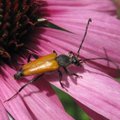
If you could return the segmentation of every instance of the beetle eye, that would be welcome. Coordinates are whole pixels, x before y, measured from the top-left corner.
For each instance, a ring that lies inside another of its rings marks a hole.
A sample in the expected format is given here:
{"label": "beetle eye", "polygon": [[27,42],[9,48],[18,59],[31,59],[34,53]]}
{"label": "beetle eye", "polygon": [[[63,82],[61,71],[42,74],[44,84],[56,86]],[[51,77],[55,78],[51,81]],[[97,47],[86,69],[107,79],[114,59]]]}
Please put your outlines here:
{"label": "beetle eye", "polygon": [[78,66],[80,65],[79,61],[74,55],[72,58],[72,63]]}

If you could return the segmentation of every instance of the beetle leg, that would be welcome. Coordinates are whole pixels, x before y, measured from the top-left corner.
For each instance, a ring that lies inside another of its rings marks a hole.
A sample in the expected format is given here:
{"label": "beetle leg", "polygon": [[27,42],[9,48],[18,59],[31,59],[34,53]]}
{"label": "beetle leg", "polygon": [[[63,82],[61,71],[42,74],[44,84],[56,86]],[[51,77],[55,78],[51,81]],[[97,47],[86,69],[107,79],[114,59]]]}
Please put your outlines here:
{"label": "beetle leg", "polygon": [[75,73],[73,73],[69,71],[68,70],[66,67],[63,67],[65,71],[68,75],[72,75],[78,77],[80,76]]}
{"label": "beetle leg", "polygon": [[62,73],[59,69],[58,71],[59,75],[59,81],[62,88],[64,88],[64,86],[62,82]]}
{"label": "beetle leg", "polygon": [[30,54],[28,57],[27,62],[30,62],[32,56],[33,57],[36,59],[39,57],[35,54]]}
{"label": "beetle leg", "polygon": [[35,78],[34,78],[22,86],[13,96],[3,102],[6,102],[12,99],[18,95],[26,86],[38,80],[39,80],[40,77],[44,75],[45,74],[42,74],[40,75]]}

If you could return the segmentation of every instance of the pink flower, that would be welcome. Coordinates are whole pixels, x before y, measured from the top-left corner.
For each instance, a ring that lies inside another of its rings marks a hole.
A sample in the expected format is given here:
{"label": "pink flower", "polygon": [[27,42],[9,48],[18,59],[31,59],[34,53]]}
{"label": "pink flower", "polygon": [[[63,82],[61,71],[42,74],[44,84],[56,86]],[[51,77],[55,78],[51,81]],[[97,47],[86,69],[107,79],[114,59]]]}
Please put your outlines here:
{"label": "pink flower", "polygon": [[[27,39],[31,40],[30,44],[25,44],[25,48],[31,52],[38,54],[40,56],[50,53],[54,50],[56,50],[58,54],[66,53],[72,51],[76,53],[85,30],[86,23],[89,18],[92,18],[93,21],[90,26],[88,32],[86,39],[80,52],[80,56],[83,58],[104,57],[108,57],[113,62],[109,62],[105,60],[98,60],[91,62],[84,63],[82,67],[71,66],[69,70],[73,71],[83,78],[77,78],[71,77],[67,75],[63,75],[63,81],[67,90],[66,92],[60,85],[58,81],[58,76],[57,72],[47,75],[43,76],[40,81],[36,81],[36,82],[28,86],[18,95],[13,99],[5,103],[4,104],[5,108],[15,119],[20,120],[26,120],[41,119],[45,120],[49,119],[53,120],[56,119],[73,120],[64,110],[59,100],[49,84],[49,82],[54,85],[71,95],[75,100],[88,114],[92,118],[98,120],[110,119],[113,120],[120,120],[120,84],[112,76],[116,76],[117,70],[120,63],[119,53],[120,35],[119,36],[120,30],[119,31],[120,22],[116,18],[115,7],[110,0],[103,1],[99,0],[97,1],[93,0],[92,2],[89,0],[78,1],[69,0],[69,2],[66,0],[55,1],[53,0],[46,0],[48,6],[40,7],[40,13],[49,21],[69,31],[73,33],[71,33],[51,28],[42,27],[42,28],[36,27],[31,27],[35,32],[28,36]],[[31,77],[22,79],[21,81],[15,81],[13,76],[17,71],[10,66],[5,64],[1,66],[1,81],[0,94],[1,102],[11,97],[26,81],[31,79]],[[20,54],[19,61],[21,63],[26,62],[27,57],[23,54]],[[6,52],[2,48],[2,52],[5,53],[5,57],[11,58],[9,51],[5,48]],[[17,40],[17,45],[14,44],[15,40],[14,38],[12,45],[15,45],[16,49],[19,42]],[[31,25],[29,19],[26,23]],[[35,1],[37,4],[41,1],[37,0]],[[4,58],[3,54],[0,55]],[[34,20],[32,22],[36,24]],[[40,25],[46,25],[45,23]],[[17,7],[17,2],[15,6]],[[24,31],[27,29],[23,29]],[[10,6],[9,4],[6,5]]]}

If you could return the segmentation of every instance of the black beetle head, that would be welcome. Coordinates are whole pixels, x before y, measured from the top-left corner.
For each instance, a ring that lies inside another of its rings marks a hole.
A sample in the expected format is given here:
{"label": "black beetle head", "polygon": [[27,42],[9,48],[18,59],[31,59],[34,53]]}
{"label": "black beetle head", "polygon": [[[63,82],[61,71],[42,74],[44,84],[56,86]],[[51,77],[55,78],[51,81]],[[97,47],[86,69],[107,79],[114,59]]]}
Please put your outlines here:
{"label": "black beetle head", "polygon": [[71,63],[77,66],[80,66],[81,64],[81,59],[79,59],[79,56],[75,54],[71,51],[70,50],[69,55]]}

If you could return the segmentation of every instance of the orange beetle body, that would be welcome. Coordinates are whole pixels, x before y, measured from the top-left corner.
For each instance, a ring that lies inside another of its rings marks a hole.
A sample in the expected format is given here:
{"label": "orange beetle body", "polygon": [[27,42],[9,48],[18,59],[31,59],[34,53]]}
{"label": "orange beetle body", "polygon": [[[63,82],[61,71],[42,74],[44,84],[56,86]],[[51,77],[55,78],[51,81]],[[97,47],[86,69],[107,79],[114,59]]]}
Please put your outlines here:
{"label": "orange beetle body", "polygon": [[32,75],[39,74],[43,73],[57,70],[59,67],[59,66],[56,60],[54,59],[58,56],[57,55],[56,53],[53,53],[49,54],[45,56],[39,58],[33,61],[29,62],[29,63],[24,65],[22,68],[22,76],[27,76]]}
{"label": "orange beetle body", "polygon": [[[77,56],[74,55],[74,53],[70,52],[69,55],[66,55],[62,54],[58,56],[57,55],[55,51],[54,52],[45,56],[39,58],[24,65],[22,67],[18,72],[14,75],[15,79],[20,79],[21,77],[33,75],[42,74],[44,73],[53,71],[58,70],[60,78],[62,77],[62,74],[60,70],[61,67],[65,69],[66,73],[68,73],[67,69],[65,68],[71,64],[73,64],[77,66],[81,65],[80,64],[80,61]],[[61,78],[60,81],[61,83]]]}

